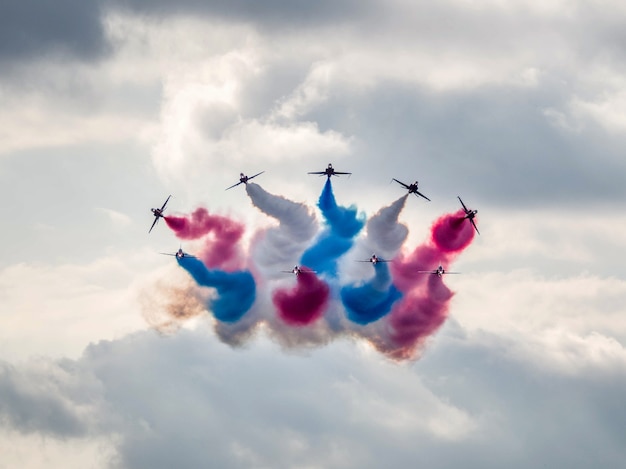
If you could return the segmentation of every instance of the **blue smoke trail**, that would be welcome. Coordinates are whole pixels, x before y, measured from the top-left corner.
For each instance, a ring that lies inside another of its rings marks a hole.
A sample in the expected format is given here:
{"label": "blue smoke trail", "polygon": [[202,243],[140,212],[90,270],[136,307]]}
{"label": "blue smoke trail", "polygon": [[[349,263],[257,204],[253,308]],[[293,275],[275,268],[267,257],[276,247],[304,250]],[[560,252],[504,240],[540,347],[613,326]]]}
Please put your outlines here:
{"label": "blue smoke trail", "polygon": [[247,271],[226,272],[218,270],[210,270],[198,259],[188,257],[176,258],[179,265],[185,269],[200,286],[211,287],[217,289],[217,297],[210,300],[208,308],[219,321],[231,323],[239,320],[252,306],[256,297],[256,285],[252,274]]}
{"label": "blue smoke trail", "polygon": [[341,289],[341,298],[347,313],[348,320],[364,326],[381,318],[391,311],[392,304],[402,297],[402,293],[393,285],[387,264],[385,263],[378,263],[373,265],[375,269],[375,276],[369,281],[362,285],[358,286],[349,285],[345,286]]}
{"label": "blue smoke trail", "polygon": [[314,245],[307,249],[302,255],[301,264],[306,266],[319,273],[325,273],[333,277],[337,277],[337,259],[352,247],[354,238],[364,226],[365,220],[364,215],[359,215],[355,206],[343,207],[337,205],[329,178],[326,183],[318,201],[318,205],[328,225]]}

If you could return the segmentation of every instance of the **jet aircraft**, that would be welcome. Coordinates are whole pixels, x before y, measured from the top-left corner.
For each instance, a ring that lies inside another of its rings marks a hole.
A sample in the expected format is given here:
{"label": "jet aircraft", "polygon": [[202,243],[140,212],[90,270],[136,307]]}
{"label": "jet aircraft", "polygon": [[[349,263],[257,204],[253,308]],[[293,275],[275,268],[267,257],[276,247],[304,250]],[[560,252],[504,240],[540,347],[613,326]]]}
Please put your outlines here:
{"label": "jet aircraft", "polygon": [[280,272],[294,274],[297,276],[301,274],[316,273],[316,271],[315,271],[300,267],[296,264],[293,269],[288,271],[282,271]]}
{"label": "jet aircraft", "polygon": [[424,198],[429,201],[430,201],[430,199],[418,191],[418,181],[416,181],[412,184],[408,185],[394,178],[391,179],[395,181],[401,185],[408,190],[409,194],[413,193],[417,196],[420,196]]}
{"label": "jet aircraft", "polygon": [[369,262],[375,265],[376,264],[380,262],[391,262],[388,260],[384,260],[380,258],[375,254],[371,254],[373,255],[367,260],[359,260],[356,262]]}
{"label": "jet aircraft", "polygon": [[460,272],[450,272],[445,270],[441,264],[439,264],[439,265],[436,269],[427,271],[418,271],[418,273],[423,273],[437,275],[441,277],[445,274],[460,274]]}
{"label": "jet aircraft", "polygon": [[324,171],[312,172],[308,172],[308,174],[322,175],[326,175],[329,180],[331,176],[346,175],[350,175],[353,173],[347,172],[341,172],[335,171],[331,163],[329,163],[327,167]]}
{"label": "jet aircraft", "polygon": [[253,178],[265,172],[263,171],[252,176],[248,176],[243,174],[244,173],[240,173],[240,177],[239,182],[225,189],[226,190],[228,190],[241,184],[247,184],[248,181]]}
{"label": "jet aircraft", "polygon": [[170,194],[164,203],[161,208],[151,208],[151,212],[152,212],[155,218],[155,219],[152,224],[150,229],[149,234],[151,231],[157,223],[159,219],[164,217],[163,213],[165,209],[166,205],[169,200],[171,196]]}
{"label": "jet aircraft", "polygon": [[480,234],[478,229],[474,221],[474,217],[475,217],[478,211],[479,210],[471,210],[467,208],[461,199],[460,196],[457,196],[462,206],[465,213],[465,215],[464,219],[468,219],[478,234]]}
{"label": "jet aircraft", "polygon": [[196,256],[187,253],[182,250],[181,246],[178,251],[174,253],[159,253],[165,255],[174,256],[178,259],[185,258],[196,258]]}

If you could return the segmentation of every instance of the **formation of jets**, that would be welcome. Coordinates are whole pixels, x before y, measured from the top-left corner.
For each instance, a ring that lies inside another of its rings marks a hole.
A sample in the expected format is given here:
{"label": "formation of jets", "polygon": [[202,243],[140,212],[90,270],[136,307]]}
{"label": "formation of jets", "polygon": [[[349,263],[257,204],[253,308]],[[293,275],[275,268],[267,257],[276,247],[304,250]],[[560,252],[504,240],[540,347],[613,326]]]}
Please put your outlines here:
{"label": "formation of jets", "polygon": [[[167,204],[171,196],[170,194],[160,208],[151,208],[151,212],[155,218],[149,230],[149,234],[161,218],[165,218],[164,213]],[[418,191],[418,180],[411,184],[407,184],[394,178],[391,180],[396,182],[408,190],[408,194],[414,194],[427,200],[430,201],[428,197]],[[478,210],[468,209],[460,197],[461,196],[457,196],[461,204],[465,214],[464,218],[469,221],[478,234],[480,234],[474,220]],[[353,173],[336,171],[330,163],[324,171],[308,172],[310,174],[325,176],[329,179],[333,176],[346,175],[350,175]],[[239,182],[225,189],[228,190],[242,184],[247,184],[248,181],[264,173],[264,170],[251,176],[240,173]],[[418,271],[419,273],[432,274],[437,275],[441,277],[445,274],[457,274],[460,272],[447,272],[441,264],[436,269],[427,271]],[[297,266],[296,264],[292,270],[280,272],[295,274],[297,276],[303,273],[316,273],[315,271]],[[174,256],[178,259],[187,257],[194,258],[196,257],[183,251],[181,246],[175,253],[160,253],[166,255]],[[368,262],[374,265],[380,262],[390,262],[380,258],[373,254],[368,260],[360,260],[357,262]]]}
{"label": "formation of jets", "polygon": [[430,274],[437,275],[441,277],[445,274],[458,274],[461,272],[450,272],[445,270],[441,264],[439,264],[439,265],[436,269],[427,271],[418,271],[418,273]]}

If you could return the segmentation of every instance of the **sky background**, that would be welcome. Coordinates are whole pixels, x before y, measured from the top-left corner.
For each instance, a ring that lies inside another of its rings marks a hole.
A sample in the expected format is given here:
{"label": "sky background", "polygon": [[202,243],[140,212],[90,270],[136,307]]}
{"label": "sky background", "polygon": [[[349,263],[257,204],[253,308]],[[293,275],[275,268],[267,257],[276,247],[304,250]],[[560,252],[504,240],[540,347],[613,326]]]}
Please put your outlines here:
{"label": "sky background", "polygon": [[[194,1],[25,1],[0,4],[0,185],[3,253],[0,267],[0,468],[83,467],[366,468],[420,466],[435,468],[625,467],[626,367],[626,211],[626,29],[626,6],[615,0],[450,0]],[[269,192],[314,207],[325,179],[307,175],[331,163],[353,176],[332,179],[336,199],[370,216],[403,194],[390,178],[415,181],[432,202],[409,198],[400,218],[409,228],[407,251],[426,240],[432,221],[459,208],[457,195],[478,212],[480,234],[451,267],[464,274],[443,279],[454,292],[448,321],[427,343],[418,359],[397,364],[362,340],[343,337],[315,347],[287,347],[262,330],[235,348],[221,341],[209,314],[182,322],[168,335],[156,333],[149,320],[169,291],[189,287],[187,273],[159,252],[177,250],[179,242],[163,222],[148,236],[152,208],[173,194],[167,211],[186,214],[199,206],[246,223],[246,242],[273,221],[253,207],[243,188],[224,191],[241,173],[266,172],[254,180]]]}

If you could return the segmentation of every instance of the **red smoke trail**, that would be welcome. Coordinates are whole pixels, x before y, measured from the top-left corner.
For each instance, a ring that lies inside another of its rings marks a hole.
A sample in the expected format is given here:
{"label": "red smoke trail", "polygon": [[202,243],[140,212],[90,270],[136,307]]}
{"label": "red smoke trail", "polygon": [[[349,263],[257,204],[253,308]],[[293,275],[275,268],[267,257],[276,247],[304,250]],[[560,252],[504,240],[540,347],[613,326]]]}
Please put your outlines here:
{"label": "red smoke trail", "polygon": [[418,247],[410,254],[397,257],[390,265],[394,284],[405,296],[396,304],[387,318],[390,329],[391,344],[380,344],[379,348],[392,358],[400,360],[414,358],[428,337],[434,333],[445,322],[453,292],[444,285],[443,279],[436,275],[417,272],[434,270],[440,262],[444,268],[448,269],[450,264],[472,241],[475,233],[472,226],[464,217],[464,212],[461,210],[455,213],[443,215],[432,224],[430,240]]}
{"label": "red smoke trail", "polygon": [[393,343],[393,347],[384,351],[391,357],[398,360],[414,359],[428,337],[432,335],[443,324],[447,317],[449,308],[449,302],[454,293],[444,285],[442,279],[435,275],[427,275],[426,288],[420,291],[416,290],[403,299],[392,311],[389,317],[389,323],[391,327],[390,337]]}
{"label": "red smoke trail", "polygon": [[424,283],[427,280],[428,274],[419,273],[419,271],[432,270],[436,268],[440,261],[447,269],[447,264],[451,255],[444,253],[431,243],[428,243],[417,247],[411,254],[397,256],[390,265],[390,269],[393,277],[393,282],[400,291],[407,293]]}
{"label": "red smoke trail", "polygon": [[170,216],[164,217],[167,224],[175,233],[178,238],[190,240],[208,236],[202,250],[197,254],[207,267],[232,271],[242,269],[244,265],[243,257],[237,244],[240,240],[244,231],[244,225],[226,217],[218,215],[212,215],[204,208],[198,208],[189,216]]}
{"label": "red smoke trail", "polygon": [[465,214],[462,209],[453,214],[447,214],[439,218],[434,224],[431,230],[432,240],[439,249],[443,252],[457,252],[463,250],[470,244],[474,237],[475,231],[470,222],[464,218]]}
{"label": "red smoke trail", "polygon": [[272,298],[273,302],[277,309],[279,317],[286,323],[293,326],[303,326],[311,324],[321,317],[328,303],[330,290],[328,285],[312,273],[302,273],[296,277],[298,282],[295,287],[291,289],[280,289],[275,291]]}

